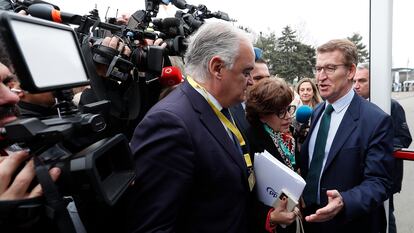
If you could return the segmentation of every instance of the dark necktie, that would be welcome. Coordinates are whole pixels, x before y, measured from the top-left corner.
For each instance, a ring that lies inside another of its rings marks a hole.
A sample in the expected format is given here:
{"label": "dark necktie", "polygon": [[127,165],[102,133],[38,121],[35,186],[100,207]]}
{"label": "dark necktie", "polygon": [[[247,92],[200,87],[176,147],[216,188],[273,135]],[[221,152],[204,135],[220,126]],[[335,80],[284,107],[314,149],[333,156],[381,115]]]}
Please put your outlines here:
{"label": "dark necktie", "polygon": [[[231,132],[229,133],[231,133],[231,137],[238,151],[242,154],[243,154],[242,149],[238,140],[236,136]],[[224,107],[221,111],[226,118],[232,123],[234,123],[230,114],[230,113],[229,109],[225,108]]]}
{"label": "dark necktie", "polygon": [[321,120],[316,140],[312,159],[306,179],[306,185],[303,194],[304,199],[306,205],[317,204],[317,200],[319,180],[321,172],[323,162],[325,154],[325,150],[330,124],[331,114],[334,109],[330,103],[326,108]]}

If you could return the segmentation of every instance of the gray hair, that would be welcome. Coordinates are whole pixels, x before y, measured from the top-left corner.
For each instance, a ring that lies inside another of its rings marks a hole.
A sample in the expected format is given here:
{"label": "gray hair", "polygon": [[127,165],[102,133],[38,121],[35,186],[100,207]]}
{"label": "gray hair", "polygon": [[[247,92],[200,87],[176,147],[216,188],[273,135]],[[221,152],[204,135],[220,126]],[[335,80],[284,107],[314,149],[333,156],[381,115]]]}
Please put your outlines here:
{"label": "gray hair", "polygon": [[370,68],[368,61],[367,63],[359,63],[357,67],[358,70],[366,69],[369,70]]}
{"label": "gray hair", "polygon": [[214,56],[219,56],[224,62],[226,68],[231,69],[234,62],[239,52],[240,42],[244,40],[251,41],[247,34],[243,31],[234,27],[230,24],[225,22],[212,22],[203,24],[194,35],[190,37],[188,47],[184,59],[186,67],[186,73],[196,80],[202,83],[207,82],[209,72],[208,68],[209,62]]}

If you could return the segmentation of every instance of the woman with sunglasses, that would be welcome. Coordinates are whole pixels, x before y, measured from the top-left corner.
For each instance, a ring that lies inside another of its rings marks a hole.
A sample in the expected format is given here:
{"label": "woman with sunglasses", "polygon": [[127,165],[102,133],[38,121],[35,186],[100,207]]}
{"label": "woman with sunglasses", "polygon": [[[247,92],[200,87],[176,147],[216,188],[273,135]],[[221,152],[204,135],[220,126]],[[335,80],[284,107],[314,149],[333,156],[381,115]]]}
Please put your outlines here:
{"label": "woman with sunglasses", "polygon": [[[293,92],[284,80],[277,78],[264,79],[253,85],[250,89],[247,95],[246,106],[246,116],[251,126],[247,131],[246,135],[249,143],[250,153],[253,157],[254,153],[267,151],[292,170],[297,171],[298,162],[295,156],[295,141],[289,130],[296,107],[290,104],[293,98]],[[286,209],[287,200],[282,200],[276,208],[269,207],[258,201],[256,208],[257,213],[254,214],[258,224],[256,232],[272,232],[276,230],[276,232],[295,232],[296,228],[296,224],[292,224],[296,218],[295,212],[291,212]],[[279,224],[288,225],[286,228],[282,228]]]}

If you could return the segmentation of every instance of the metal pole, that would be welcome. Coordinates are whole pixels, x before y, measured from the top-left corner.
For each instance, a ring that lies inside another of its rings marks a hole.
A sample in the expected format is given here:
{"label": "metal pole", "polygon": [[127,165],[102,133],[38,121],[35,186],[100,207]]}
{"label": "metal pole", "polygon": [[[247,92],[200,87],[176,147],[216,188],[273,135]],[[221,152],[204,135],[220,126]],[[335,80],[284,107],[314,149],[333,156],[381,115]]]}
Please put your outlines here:
{"label": "metal pole", "polygon": [[[371,79],[370,86],[370,100],[390,115],[391,101],[391,95],[392,75],[391,71],[392,65],[392,25],[393,19],[392,15],[393,11],[393,0],[370,0],[370,69],[371,67],[370,74]],[[387,224],[387,231],[388,233],[389,205],[388,199],[384,204],[386,212]]]}

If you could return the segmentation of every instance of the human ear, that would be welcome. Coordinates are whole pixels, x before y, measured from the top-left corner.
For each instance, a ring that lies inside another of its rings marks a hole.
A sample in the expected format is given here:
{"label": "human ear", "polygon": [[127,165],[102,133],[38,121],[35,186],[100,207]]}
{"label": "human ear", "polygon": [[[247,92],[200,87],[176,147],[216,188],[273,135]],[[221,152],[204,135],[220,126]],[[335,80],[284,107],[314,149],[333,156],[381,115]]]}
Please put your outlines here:
{"label": "human ear", "polygon": [[349,69],[348,71],[349,73],[347,79],[353,81],[354,77],[356,73],[356,65],[354,64],[352,64]]}
{"label": "human ear", "polygon": [[223,62],[221,58],[217,56],[215,56],[210,60],[209,65],[209,69],[212,74],[219,79],[222,79],[222,74]]}

